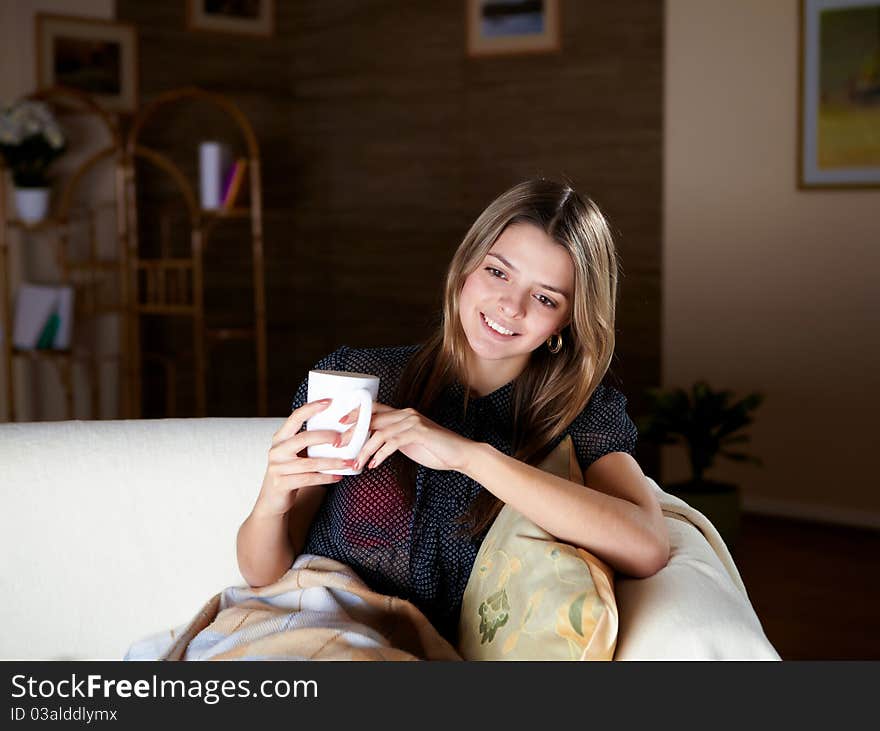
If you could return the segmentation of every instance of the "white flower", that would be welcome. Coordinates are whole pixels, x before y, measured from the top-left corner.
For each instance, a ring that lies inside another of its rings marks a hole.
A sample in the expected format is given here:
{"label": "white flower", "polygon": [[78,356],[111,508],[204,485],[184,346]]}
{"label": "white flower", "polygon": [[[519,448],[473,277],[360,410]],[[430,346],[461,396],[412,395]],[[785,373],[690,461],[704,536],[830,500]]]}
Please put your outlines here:
{"label": "white flower", "polygon": [[65,137],[50,108],[45,102],[29,100],[22,100],[4,109],[0,115],[0,144],[12,146],[20,144],[25,138],[35,135],[42,135],[53,149],[59,149],[65,145]]}

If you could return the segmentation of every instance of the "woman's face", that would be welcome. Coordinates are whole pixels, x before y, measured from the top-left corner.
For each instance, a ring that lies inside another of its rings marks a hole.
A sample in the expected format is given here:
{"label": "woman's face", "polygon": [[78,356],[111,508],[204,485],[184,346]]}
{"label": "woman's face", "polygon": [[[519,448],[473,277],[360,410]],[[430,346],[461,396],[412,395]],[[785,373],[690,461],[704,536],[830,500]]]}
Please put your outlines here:
{"label": "woman's face", "polygon": [[508,225],[476,270],[466,278],[460,297],[459,317],[472,351],[482,361],[505,361],[505,370],[508,365],[524,368],[532,351],[543,345],[550,335],[558,332],[569,322],[574,282],[573,264],[567,251],[537,227],[527,222]]}

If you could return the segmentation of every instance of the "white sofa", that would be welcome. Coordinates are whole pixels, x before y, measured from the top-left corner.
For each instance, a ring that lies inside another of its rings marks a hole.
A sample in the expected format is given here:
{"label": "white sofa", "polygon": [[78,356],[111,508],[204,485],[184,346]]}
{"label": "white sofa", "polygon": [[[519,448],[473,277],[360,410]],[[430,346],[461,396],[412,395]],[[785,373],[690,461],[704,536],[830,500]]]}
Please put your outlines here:
{"label": "white sofa", "polygon": [[[263,475],[268,446],[281,418],[131,420],[0,424],[0,537],[0,588],[3,610],[0,659],[121,659],[133,641],[189,620],[208,598],[225,587],[244,583],[237,569],[235,543],[236,529],[251,509]],[[765,636],[730,557],[710,523],[653,483],[665,508],[674,550],[669,565],[648,580],[619,579],[616,585],[620,624],[616,659],[779,659]]]}

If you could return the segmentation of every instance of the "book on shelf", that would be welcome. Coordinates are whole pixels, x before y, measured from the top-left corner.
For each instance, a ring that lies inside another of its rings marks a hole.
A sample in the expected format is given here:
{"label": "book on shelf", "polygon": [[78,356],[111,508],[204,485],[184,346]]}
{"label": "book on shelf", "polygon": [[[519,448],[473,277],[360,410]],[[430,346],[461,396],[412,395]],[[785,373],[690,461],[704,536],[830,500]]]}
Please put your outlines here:
{"label": "book on shelf", "polygon": [[13,344],[16,348],[29,350],[36,349],[50,349],[65,350],[69,348],[71,340],[74,292],[72,287],[61,285],[39,285],[23,283],[17,293],[13,333]]}
{"label": "book on shelf", "polygon": [[227,174],[222,193],[222,206],[224,210],[229,210],[234,207],[241,191],[244,180],[247,167],[247,162],[246,158],[237,158],[230,168]]}
{"label": "book on shelf", "polygon": [[211,140],[200,143],[199,150],[200,206],[206,210],[216,210],[221,208],[223,200],[223,187],[224,173],[228,170],[231,153],[229,147],[223,143]]}

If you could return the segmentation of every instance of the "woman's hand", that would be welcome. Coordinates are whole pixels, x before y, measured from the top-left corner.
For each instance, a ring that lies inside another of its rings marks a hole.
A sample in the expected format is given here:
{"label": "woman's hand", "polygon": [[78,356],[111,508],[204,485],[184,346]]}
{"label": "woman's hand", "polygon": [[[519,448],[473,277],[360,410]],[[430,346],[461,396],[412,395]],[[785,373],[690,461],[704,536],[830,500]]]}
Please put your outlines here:
{"label": "woman's hand", "polygon": [[[393,452],[398,451],[419,464],[432,469],[463,471],[469,450],[476,443],[440,426],[412,408],[396,409],[378,402],[374,402],[370,429],[372,433],[356,458],[355,469],[359,469],[369,462],[367,467],[371,469],[380,466]],[[358,408],[341,419],[342,424],[357,422]],[[343,443],[350,438],[350,428]]]}
{"label": "woman's hand", "polygon": [[331,484],[341,480],[343,476],[324,474],[319,471],[350,468],[355,461],[338,458],[308,458],[307,446],[328,443],[338,446],[342,443],[342,434],[332,430],[298,431],[310,417],[329,407],[330,399],[308,403],[293,411],[273,437],[268,456],[268,464],[260,492],[253,510],[254,514],[261,516],[280,516],[288,512],[294,504],[296,490],[307,485]]}

